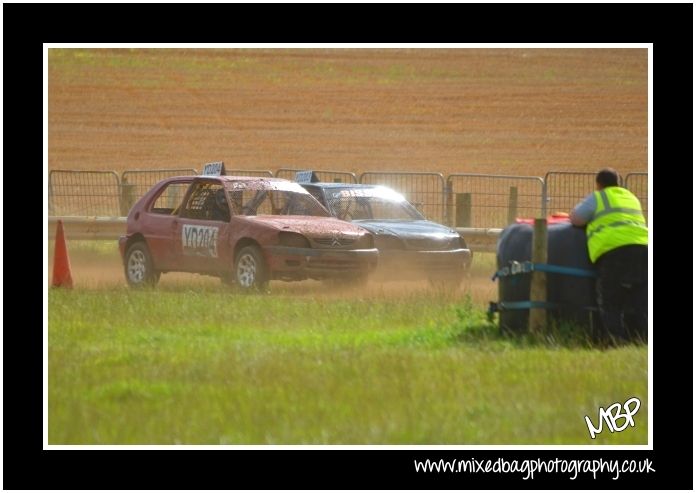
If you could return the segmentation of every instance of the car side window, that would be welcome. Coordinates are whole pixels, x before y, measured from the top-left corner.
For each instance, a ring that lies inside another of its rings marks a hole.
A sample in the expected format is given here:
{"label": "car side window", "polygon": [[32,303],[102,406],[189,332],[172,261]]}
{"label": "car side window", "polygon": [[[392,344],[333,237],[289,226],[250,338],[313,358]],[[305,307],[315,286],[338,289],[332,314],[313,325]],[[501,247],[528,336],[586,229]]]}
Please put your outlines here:
{"label": "car side window", "polygon": [[197,183],[193,188],[181,211],[181,217],[186,218],[229,222],[230,218],[230,210],[224,188],[220,183]]}
{"label": "car side window", "polygon": [[326,206],[326,203],[323,194],[322,190],[316,187],[306,187],[305,189],[321,204],[325,206]]}
{"label": "car side window", "polygon": [[162,189],[150,208],[151,213],[167,215],[176,214],[185,194],[191,184],[189,183],[174,182],[169,184]]}
{"label": "car side window", "polygon": [[352,218],[356,220],[369,219],[375,218],[372,212],[372,208],[369,200],[365,198],[356,198],[355,211]]}

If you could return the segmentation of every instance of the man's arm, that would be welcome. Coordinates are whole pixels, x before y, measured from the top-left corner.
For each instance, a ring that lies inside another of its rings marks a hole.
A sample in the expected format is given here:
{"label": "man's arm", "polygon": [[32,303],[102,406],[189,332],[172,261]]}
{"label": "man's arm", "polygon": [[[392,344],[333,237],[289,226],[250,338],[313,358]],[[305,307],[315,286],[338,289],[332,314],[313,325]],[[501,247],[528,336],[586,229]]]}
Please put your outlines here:
{"label": "man's arm", "polygon": [[593,217],[597,206],[594,193],[592,193],[574,207],[570,214],[571,223],[575,226],[581,227],[586,225]]}

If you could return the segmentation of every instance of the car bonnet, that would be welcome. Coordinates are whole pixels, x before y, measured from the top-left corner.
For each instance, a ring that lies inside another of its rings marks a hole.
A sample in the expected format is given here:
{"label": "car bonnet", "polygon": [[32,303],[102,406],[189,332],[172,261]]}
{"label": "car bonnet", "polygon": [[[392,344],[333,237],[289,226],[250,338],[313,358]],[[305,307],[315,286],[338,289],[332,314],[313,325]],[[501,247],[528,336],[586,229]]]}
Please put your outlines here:
{"label": "car bonnet", "polygon": [[314,216],[286,216],[260,215],[258,216],[246,216],[247,220],[253,223],[266,225],[282,231],[292,231],[304,234],[313,235],[328,233],[340,232],[344,234],[357,235],[365,234],[365,229],[356,224],[349,223],[332,217]]}
{"label": "car bonnet", "polygon": [[382,234],[389,234],[397,236],[404,239],[413,238],[430,238],[437,239],[452,238],[459,235],[452,229],[446,226],[426,220],[404,221],[361,220],[353,222],[377,235]]}

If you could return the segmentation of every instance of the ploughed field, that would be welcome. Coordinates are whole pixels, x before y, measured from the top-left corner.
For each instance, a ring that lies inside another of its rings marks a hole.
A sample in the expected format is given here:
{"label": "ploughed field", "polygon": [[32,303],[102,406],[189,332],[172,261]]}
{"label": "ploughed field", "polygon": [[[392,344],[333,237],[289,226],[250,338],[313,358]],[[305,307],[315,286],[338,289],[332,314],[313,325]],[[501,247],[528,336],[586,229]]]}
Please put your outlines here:
{"label": "ploughed field", "polygon": [[49,169],[125,169],[194,166],[213,160],[224,160],[228,168],[273,169],[284,167],[346,170],[355,172],[392,170],[541,175],[550,170],[593,171],[602,166],[613,166],[622,172],[647,171],[647,50],[570,49],[310,50],[153,50],[78,50],[54,49],[49,51]]}

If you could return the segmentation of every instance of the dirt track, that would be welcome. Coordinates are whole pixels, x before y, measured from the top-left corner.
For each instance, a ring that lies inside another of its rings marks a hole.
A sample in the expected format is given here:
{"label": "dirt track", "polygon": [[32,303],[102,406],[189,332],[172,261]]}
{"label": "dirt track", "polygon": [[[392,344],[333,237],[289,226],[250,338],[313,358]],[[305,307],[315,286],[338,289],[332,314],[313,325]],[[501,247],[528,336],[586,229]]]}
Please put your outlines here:
{"label": "dirt track", "polygon": [[[85,250],[84,242],[69,242],[68,246],[73,280],[77,289],[106,289],[123,288],[127,286],[120,257],[116,245],[112,250],[106,245],[99,245],[97,252]],[[367,287],[352,288],[328,289],[323,283],[309,280],[298,283],[288,283],[274,280],[271,284],[273,294],[295,296],[305,296],[313,298],[380,297],[397,297],[406,296],[412,293],[436,289],[426,281],[418,281],[370,282]],[[492,266],[487,270],[479,269],[463,281],[459,293],[469,293],[473,301],[485,307],[488,302],[497,298],[497,283],[491,282]],[[217,278],[188,273],[169,273],[163,275],[157,289],[162,290],[200,289],[227,290]],[[48,273],[47,283],[51,282],[52,276],[54,247],[52,240],[49,244]],[[455,296],[452,292],[442,296]]]}
{"label": "dirt track", "polygon": [[454,50],[49,50],[49,169],[123,169],[201,165],[205,161],[224,159],[228,167],[274,169],[284,166],[355,170],[393,170],[541,174],[551,169],[595,170],[599,166],[613,166],[622,171],[647,171],[647,50]]}

